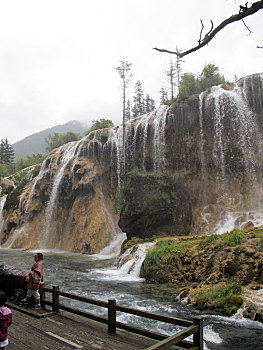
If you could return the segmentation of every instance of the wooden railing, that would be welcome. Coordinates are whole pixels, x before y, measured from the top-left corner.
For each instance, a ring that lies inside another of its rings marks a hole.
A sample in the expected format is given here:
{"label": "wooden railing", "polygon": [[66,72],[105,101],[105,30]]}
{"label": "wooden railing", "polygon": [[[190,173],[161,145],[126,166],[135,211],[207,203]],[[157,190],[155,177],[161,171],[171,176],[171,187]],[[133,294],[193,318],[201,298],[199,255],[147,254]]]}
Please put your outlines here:
{"label": "wooden railing", "polygon": [[[194,317],[192,321],[162,315],[138,309],[117,305],[115,299],[108,299],[108,302],[90,298],[74,294],[60,290],[58,286],[54,286],[50,288],[45,287],[42,283],[40,291],[42,307],[50,306],[54,312],[62,310],[88,318],[108,325],[108,333],[115,333],[117,328],[123,329],[127,331],[135,333],[154,339],[159,340],[160,341],[145,350],[160,350],[169,349],[171,346],[176,345],[175,349],[180,350],[180,349],[203,350],[203,319],[199,316]],[[165,335],[148,330],[123,323],[117,321],[116,316],[117,312],[121,312],[134,315],[175,325],[181,326],[186,328],[171,336]],[[99,316],[73,307],[64,305],[60,303],[60,296],[105,308],[108,310],[108,317]],[[52,301],[46,299],[46,293],[52,293]],[[193,334],[193,341],[188,341],[184,339]]]}

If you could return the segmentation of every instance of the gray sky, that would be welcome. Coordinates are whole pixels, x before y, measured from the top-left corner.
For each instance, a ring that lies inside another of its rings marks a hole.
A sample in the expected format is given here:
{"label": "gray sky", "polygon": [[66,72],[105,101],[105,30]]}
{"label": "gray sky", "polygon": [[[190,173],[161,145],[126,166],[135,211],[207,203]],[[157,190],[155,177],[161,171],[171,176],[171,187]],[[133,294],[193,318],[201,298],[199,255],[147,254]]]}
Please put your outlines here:
{"label": "gray sky", "polygon": [[[209,28],[211,18],[216,26],[226,18],[238,12],[239,6],[247,1],[223,0],[98,0],[94,1],[88,0],[0,0],[0,115],[1,121],[0,138],[8,138],[11,144],[33,133],[74,119],[91,124],[91,120],[103,118],[112,119],[116,125],[120,124],[121,116],[121,100],[120,79],[115,70],[122,57],[132,63],[133,80],[128,97],[132,99],[135,81],[140,80],[144,89],[159,105],[160,89],[168,87],[164,72],[169,67],[170,55],[157,52],[151,48],[156,47],[174,50],[177,45],[179,49],[187,49],[197,44],[200,31],[200,19],[204,21],[205,29]],[[241,22],[231,24],[213,38],[208,46],[184,58],[182,66],[183,72],[200,73],[205,64],[213,63],[219,66],[220,72],[228,80],[233,81],[236,74],[238,78],[246,75],[263,71],[263,49],[256,49],[257,45],[263,46],[263,10],[245,20],[250,29],[253,33],[247,37],[248,31]]]}

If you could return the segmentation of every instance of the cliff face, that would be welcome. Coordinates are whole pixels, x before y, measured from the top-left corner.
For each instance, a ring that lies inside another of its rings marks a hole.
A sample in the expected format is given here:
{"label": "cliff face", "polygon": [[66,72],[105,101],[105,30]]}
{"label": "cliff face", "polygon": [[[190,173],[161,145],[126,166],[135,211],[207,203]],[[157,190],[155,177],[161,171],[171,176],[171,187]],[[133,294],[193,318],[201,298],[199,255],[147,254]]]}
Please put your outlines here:
{"label": "cliff face", "polygon": [[[214,229],[219,219],[224,217],[228,211],[237,212],[250,210],[249,219],[253,221],[258,207],[262,202],[262,186],[263,78],[263,74],[256,74],[239,80],[236,84],[212,88],[198,96],[193,96],[181,104],[174,104],[168,109],[164,106],[155,111],[129,122],[126,128],[125,148],[126,172],[137,169],[141,172],[163,173],[168,177],[178,193],[183,191],[184,196],[175,196],[167,201],[159,201],[157,196],[157,210],[150,211],[148,221],[154,221],[156,232],[166,231],[170,234],[182,234],[182,226],[186,225],[184,233],[191,231],[197,233]],[[7,195],[2,185],[0,212],[1,246],[34,248],[38,247],[53,248],[95,253],[114,240],[120,231],[118,224],[120,211],[126,215],[124,227],[130,236],[144,235],[144,222],[138,235],[138,225],[130,226],[132,211],[118,206],[121,186],[125,186],[122,127],[94,131],[80,141],[67,144],[50,153],[41,165],[29,169],[27,179]],[[136,183],[134,197],[138,203],[138,207],[143,208],[143,188],[147,188],[145,181],[141,180]],[[163,225],[167,211],[165,207],[169,201],[177,213],[168,225]],[[243,212],[235,217],[237,226],[248,220]],[[184,198],[185,205],[180,206],[180,198]],[[140,224],[141,214],[134,220]],[[187,221],[181,221],[181,217],[186,217]],[[159,214],[159,220],[152,220]],[[158,187],[158,193],[164,191]]]}

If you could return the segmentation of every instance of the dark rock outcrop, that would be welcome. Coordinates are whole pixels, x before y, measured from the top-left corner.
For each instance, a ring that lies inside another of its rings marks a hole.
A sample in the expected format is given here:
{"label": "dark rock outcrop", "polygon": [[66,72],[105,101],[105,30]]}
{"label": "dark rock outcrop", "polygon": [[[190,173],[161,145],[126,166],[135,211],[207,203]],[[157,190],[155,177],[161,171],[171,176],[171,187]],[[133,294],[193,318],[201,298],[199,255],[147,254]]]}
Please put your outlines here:
{"label": "dark rock outcrop", "polygon": [[135,236],[142,238],[151,237],[155,235],[184,235],[189,233],[190,227],[192,220],[192,208],[189,195],[185,188],[166,176],[148,174],[136,175],[130,174],[127,181],[123,186],[123,195],[124,205],[120,215],[119,226],[127,235],[128,239]]}

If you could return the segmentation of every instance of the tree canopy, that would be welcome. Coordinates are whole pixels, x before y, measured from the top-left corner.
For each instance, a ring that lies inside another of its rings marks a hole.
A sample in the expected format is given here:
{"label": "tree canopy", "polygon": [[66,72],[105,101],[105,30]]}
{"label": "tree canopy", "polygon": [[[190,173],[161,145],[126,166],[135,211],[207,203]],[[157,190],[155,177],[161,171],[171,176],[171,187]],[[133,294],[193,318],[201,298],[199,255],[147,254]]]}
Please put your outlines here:
{"label": "tree canopy", "polygon": [[13,163],[14,159],[14,149],[13,147],[9,142],[7,138],[5,140],[1,139],[0,148],[0,164],[4,164],[7,165]]}
{"label": "tree canopy", "polygon": [[80,135],[78,133],[74,133],[70,131],[65,134],[62,134],[56,133],[53,135],[49,134],[46,138],[45,136],[45,141],[47,144],[46,150],[49,152],[54,149],[61,146],[62,145],[69,142],[76,141],[80,139]]}
{"label": "tree canopy", "polygon": [[100,120],[93,120],[92,123],[92,127],[85,133],[86,135],[95,130],[106,128],[110,128],[115,126],[114,125],[112,121],[113,120],[101,118]]}
{"label": "tree canopy", "polygon": [[194,94],[196,94],[206,90],[207,88],[224,83],[225,81],[224,76],[220,75],[218,66],[210,63],[210,64],[205,65],[200,75],[196,76],[192,73],[187,73],[183,75],[180,84],[179,93],[176,100],[180,101],[183,100]]}
{"label": "tree canopy", "polygon": [[41,154],[38,153],[38,154],[27,155],[26,158],[23,158],[21,157],[16,160],[15,165],[16,171],[19,171],[30,166],[41,163],[44,160],[45,156]]}

